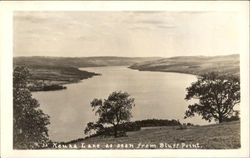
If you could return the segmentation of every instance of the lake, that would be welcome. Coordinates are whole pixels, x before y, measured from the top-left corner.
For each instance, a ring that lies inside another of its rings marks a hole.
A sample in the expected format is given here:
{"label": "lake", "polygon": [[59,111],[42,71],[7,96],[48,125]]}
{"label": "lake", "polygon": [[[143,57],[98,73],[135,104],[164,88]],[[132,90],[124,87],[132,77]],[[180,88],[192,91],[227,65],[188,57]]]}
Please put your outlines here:
{"label": "lake", "polygon": [[33,97],[37,99],[39,102],[43,111],[50,116],[49,134],[51,141],[68,141],[84,137],[84,130],[88,122],[93,121],[97,119],[90,106],[90,102],[95,98],[106,99],[111,92],[116,91],[125,91],[135,98],[135,102],[136,106],[132,109],[133,118],[130,120],[153,119],[151,118],[160,119],[179,119],[181,123],[188,122],[201,125],[208,123],[200,118],[202,117],[196,117],[189,119],[183,119],[187,107],[190,102],[185,101],[186,87],[190,86],[191,83],[197,80],[196,76],[187,74],[163,72],[156,72],[132,70],[126,67],[118,66],[114,66],[110,67],[102,67],[80,68],[83,70],[103,74],[100,76],[95,76],[77,83],[64,85],[68,88],[66,90],[52,91],[33,92]]}

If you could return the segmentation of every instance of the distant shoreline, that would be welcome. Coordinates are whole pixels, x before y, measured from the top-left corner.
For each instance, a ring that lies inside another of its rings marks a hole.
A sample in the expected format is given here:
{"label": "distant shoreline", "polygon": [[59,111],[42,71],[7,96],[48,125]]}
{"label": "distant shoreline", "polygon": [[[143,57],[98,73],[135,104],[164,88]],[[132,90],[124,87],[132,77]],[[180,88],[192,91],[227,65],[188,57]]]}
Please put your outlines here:
{"label": "distant shoreline", "polygon": [[63,85],[72,83],[76,83],[82,80],[87,79],[100,74],[94,72],[90,72],[83,70],[78,69],[80,68],[95,67],[118,66],[126,66],[131,69],[135,70],[144,71],[161,72],[184,73],[182,74],[199,75],[213,71],[217,72],[221,74],[226,74],[235,76],[240,77],[239,57],[238,53],[233,55],[217,56],[181,56],[168,58],[146,57],[135,57],[137,58],[129,57],[81,57],[77,58],[63,57],[14,57],[13,60],[14,66],[27,66],[30,70],[31,75],[31,80],[35,81],[31,86],[31,91],[40,91],[61,90],[66,89]]}
{"label": "distant shoreline", "polygon": [[166,58],[152,61],[148,61],[134,64],[130,66],[129,67],[129,68],[141,71],[148,71],[167,72],[173,72],[189,74],[196,75],[201,75],[205,73],[212,72],[217,72],[220,74],[227,75],[231,75],[237,77],[241,76],[240,75],[240,67],[239,63],[240,59],[238,54],[234,54],[234,55],[223,56],[205,57],[196,56],[190,57],[192,56],[184,57],[185,56],[180,57]]}
{"label": "distant shoreline", "polygon": [[186,72],[178,71],[169,71],[155,70],[143,70],[134,68],[128,67],[129,69],[141,71],[154,72],[161,72],[165,73],[163,72],[168,73],[177,73],[189,75],[199,76],[199,74]]}

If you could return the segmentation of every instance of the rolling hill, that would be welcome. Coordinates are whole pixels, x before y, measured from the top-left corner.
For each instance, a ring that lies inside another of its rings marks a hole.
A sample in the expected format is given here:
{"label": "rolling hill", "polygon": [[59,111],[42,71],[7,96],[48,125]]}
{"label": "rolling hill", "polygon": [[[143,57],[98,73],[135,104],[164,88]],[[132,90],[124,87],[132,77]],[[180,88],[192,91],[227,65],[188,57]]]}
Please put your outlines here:
{"label": "rolling hill", "polygon": [[34,56],[32,57],[14,57],[14,65],[20,65],[33,66],[37,65],[56,66],[60,66],[75,67],[79,68],[80,67],[88,67],[107,66],[128,66],[137,63],[141,62],[154,60],[161,59],[160,57],[121,57],[109,56],[89,57],[48,57]]}
{"label": "rolling hill", "polygon": [[[183,56],[167,58],[153,57],[118,57],[110,56],[88,57],[42,57],[38,56],[30,57],[14,57],[13,61],[14,67],[19,66],[26,66],[30,69],[31,75],[31,80],[41,82],[38,84],[33,84],[33,86],[42,84],[46,86],[57,85],[62,85],[68,83],[78,82],[78,81],[92,77],[96,75],[100,75],[93,72],[89,72],[78,69],[81,67],[89,67],[112,66],[129,66],[129,68],[138,70],[143,71],[150,71],[173,72],[184,73],[198,75],[212,71],[216,71],[220,73],[238,76],[240,75],[240,71],[239,64],[240,63],[238,54],[232,54],[234,55],[220,56]],[[39,90],[44,88],[35,88]]]}
{"label": "rolling hill", "polygon": [[129,67],[132,69],[136,69],[142,71],[152,71],[171,72],[175,72],[193,74],[198,75],[209,72],[214,71],[216,71],[220,73],[238,76],[240,75],[240,71],[239,62],[240,64],[239,55],[237,54],[232,54],[234,55],[220,56],[210,56],[212,57],[204,56],[183,56],[167,58],[143,62],[134,64]]}
{"label": "rolling hill", "polygon": [[127,57],[83,57],[76,58],[64,57],[42,57],[36,56],[34,57],[14,57],[13,61],[14,67],[19,66],[24,66],[28,67],[31,74],[30,80],[31,82],[30,86],[30,90],[38,91],[46,89],[56,90],[62,89],[66,88],[61,86],[64,84],[77,82],[83,79],[87,79],[99,74],[93,72],[89,72],[78,69],[81,67],[88,67],[111,66],[128,66],[138,62],[144,62],[144,61],[160,59],[159,57],[137,57],[133,58]]}

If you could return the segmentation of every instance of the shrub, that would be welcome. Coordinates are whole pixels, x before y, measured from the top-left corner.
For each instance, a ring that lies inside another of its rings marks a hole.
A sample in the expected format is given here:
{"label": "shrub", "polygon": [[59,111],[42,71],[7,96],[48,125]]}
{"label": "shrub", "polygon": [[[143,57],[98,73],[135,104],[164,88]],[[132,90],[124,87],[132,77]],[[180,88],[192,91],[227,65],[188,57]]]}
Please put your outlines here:
{"label": "shrub", "polygon": [[176,129],[178,130],[182,130],[187,129],[187,125],[185,124],[181,125]]}

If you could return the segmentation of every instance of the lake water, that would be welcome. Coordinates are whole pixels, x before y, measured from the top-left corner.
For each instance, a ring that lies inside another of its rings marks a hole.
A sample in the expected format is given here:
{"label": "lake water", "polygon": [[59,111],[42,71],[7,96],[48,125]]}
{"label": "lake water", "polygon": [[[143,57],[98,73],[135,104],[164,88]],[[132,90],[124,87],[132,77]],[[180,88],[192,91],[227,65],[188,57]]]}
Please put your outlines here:
{"label": "lake water", "polygon": [[51,140],[56,141],[68,141],[84,137],[84,130],[88,122],[93,121],[97,119],[90,106],[90,102],[95,98],[106,99],[111,92],[115,91],[125,91],[135,98],[135,102],[136,106],[132,109],[133,120],[149,119],[153,118],[160,119],[178,119],[182,122],[190,122],[196,124],[206,124],[208,123],[199,117],[195,117],[190,119],[183,119],[185,111],[187,110],[188,102],[184,100],[186,92],[186,87],[190,86],[191,83],[197,80],[196,76],[192,75],[178,73],[158,72],[143,71],[133,70],[126,67],[122,67],[104,67],[82,68],[82,69],[90,72],[94,72],[102,74],[101,76],[95,76],[86,80],[82,80],[80,83],[68,84],[66,85],[67,89],[65,90],[40,92],[35,92],[31,94],[38,100],[41,105],[41,109],[50,116],[49,135]]}

